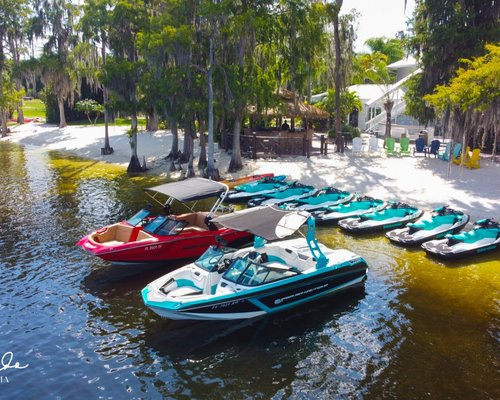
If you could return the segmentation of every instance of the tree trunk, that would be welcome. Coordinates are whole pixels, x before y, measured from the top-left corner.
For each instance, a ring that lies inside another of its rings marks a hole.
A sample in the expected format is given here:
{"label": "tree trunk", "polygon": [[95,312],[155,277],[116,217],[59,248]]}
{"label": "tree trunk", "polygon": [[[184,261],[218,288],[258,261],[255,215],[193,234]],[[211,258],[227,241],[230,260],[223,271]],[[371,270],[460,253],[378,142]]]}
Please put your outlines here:
{"label": "tree trunk", "polygon": [[312,70],[311,61],[309,60],[307,64],[307,100],[308,104],[311,104],[312,92]]}
{"label": "tree trunk", "polygon": [[8,110],[1,109],[3,110],[0,111],[1,127],[1,137],[6,137],[8,134],[8,122],[7,124],[8,118]]}
{"label": "tree trunk", "polygon": [[[18,114],[17,118],[17,122],[20,124],[24,124],[24,117],[23,106],[23,102],[21,99],[17,105],[17,114]],[[15,81],[16,85],[16,90],[20,91],[22,88],[21,82],[18,80]]]}
{"label": "tree trunk", "polygon": [[202,171],[204,171],[208,164],[207,163],[207,157],[206,146],[205,133],[204,124],[201,118],[198,116],[199,129],[200,145],[200,152],[198,162],[198,169]]}
{"label": "tree trunk", "polygon": [[134,112],[131,119],[131,127],[129,135],[129,142],[131,150],[131,159],[128,166],[127,171],[129,173],[143,172],[143,168],[140,163],[137,152],[137,129],[138,123],[137,118],[137,114]]}
{"label": "tree trunk", "polygon": [[59,128],[63,128],[67,126],[65,115],[64,106],[64,101],[60,98],[58,96],[57,100],[58,104],[59,112],[60,119]]}
{"label": "tree trunk", "polygon": [[193,149],[194,129],[192,120],[189,117],[185,128],[185,146],[187,141],[188,143],[188,164],[186,177],[190,178],[195,176],[195,173],[193,163],[194,159],[193,154]]}
{"label": "tree trunk", "polygon": [[391,123],[392,115],[392,110],[394,103],[394,101],[388,98],[384,103],[384,109],[386,113],[386,123],[384,139],[391,137],[391,129],[392,121]]}
{"label": "tree trunk", "polygon": [[228,172],[235,172],[241,170],[243,166],[241,154],[240,137],[242,118],[241,107],[237,106],[234,117],[233,136],[233,142],[231,159],[229,165]]}
{"label": "tree trunk", "polygon": [[218,169],[215,168],[214,159],[214,121],[213,98],[213,83],[212,79],[214,64],[214,50],[213,35],[210,36],[209,59],[209,67],[207,72],[208,88],[208,160],[206,172],[204,177],[216,180],[220,180],[220,175]]}
{"label": "tree trunk", "polygon": [[148,122],[147,131],[154,132],[156,132],[158,130],[159,124],[159,118],[158,114],[154,108],[149,114],[148,112]]}
{"label": "tree trunk", "polygon": [[335,9],[333,15],[334,34],[335,50],[335,70],[334,74],[335,94],[335,122],[336,140],[337,152],[343,153],[344,151],[343,139],[341,130],[340,93],[342,89],[341,86],[341,52],[340,45],[339,22],[339,15],[342,4],[342,0],[336,0]]}
{"label": "tree trunk", "polygon": [[31,88],[31,90],[28,89],[29,93],[30,93],[31,97],[35,98],[37,97],[36,84],[36,74],[32,73],[31,72],[29,76],[27,79],[28,84]]}
{"label": "tree trunk", "polygon": [[[109,95],[108,90],[106,86],[104,86],[103,89],[104,116],[104,127],[105,133],[104,148],[101,149],[101,154],[105,155],[113,154],[114,150],[111,146],[110,148],[109,135],[109,109],[108,111]],[[106,42],[107,41],[103,40],[101,48],[101,54],[104,66],[106,63]]]}
{"label": "tree trunk", "polygon": [[171,158],[171,163],[169,169],[169,171],[174,171],[176,170],[175,163],[176,158],[177,160],[178,154],[178,136],[177,121],[175,117],[169,117],[169,127],[171,131],[172,135],[172,142],[170,154]]}
{"label": "tree trunk", "polygon": [[191,128],[188,127],[189,122],[187,122],[184,128],[184,136],[183,149],[180,160],[181,163],[185,163],[188,162],[190,155],[192,146],[190,144],[192,140]]}

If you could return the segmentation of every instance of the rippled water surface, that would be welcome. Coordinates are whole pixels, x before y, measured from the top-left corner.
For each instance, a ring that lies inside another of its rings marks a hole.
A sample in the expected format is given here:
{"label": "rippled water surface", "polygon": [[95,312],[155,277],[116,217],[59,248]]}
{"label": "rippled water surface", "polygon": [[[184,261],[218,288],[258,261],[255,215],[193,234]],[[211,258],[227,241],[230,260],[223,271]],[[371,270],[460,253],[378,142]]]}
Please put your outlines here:
{"label": "rippled water surface", "polygon": [[370,267],[364,288],[304,306],[291,312],[251,322],[196,323],[162,320],[145,308],[140,297],[142,287],[179,264],[153,268],[113,267],[82,252],[73,243],[92,229],[125,218],[145,203],[141,188],[159,183],[156,178],[128,178],[122,168],[0,142],[0,356],[10,351],[18,365],[30,364],[26,369],[0,369],[0,398],[80,398],[271,399],[343,399],[500,399],[500,256],[498,252],[462,262],[444,264],[427,258],[423,252],[395,247],[379,236],[357,239],[333,229],[319,229],[318,238],[329,246],[347,248],[365,257]]}

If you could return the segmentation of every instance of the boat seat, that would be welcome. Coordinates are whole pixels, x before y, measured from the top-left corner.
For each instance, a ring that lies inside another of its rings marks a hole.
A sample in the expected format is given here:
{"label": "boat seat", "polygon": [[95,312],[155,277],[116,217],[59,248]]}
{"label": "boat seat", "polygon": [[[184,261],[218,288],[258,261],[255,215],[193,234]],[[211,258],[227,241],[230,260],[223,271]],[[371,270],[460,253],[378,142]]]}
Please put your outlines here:
{"label": "boat seat", "polygon": [[197,232],[206,232],[207,230],[207,229],[197,226],[188,226],[183,229],[182,228],[182,233]]}
{"label": "boat seat", "polygon": [[195,213],[190,213],[178,215],[176,219],[180,221],[185,221],[187,224],[186,228],[184,228],[184,232],[188,228],[200,228],[195,230],[205,231],[210,229],[209,228],[204,221],[208,214],[207,212],[193,212]]}
{"label": "boat seat", "polygon": [[124,243],[123,241],[115,240],[109,240],[111,241],[101,242],[102,245],[109,246],[115,246],[120,245]]}
{"label": "boat seat", "polygon": [[180,297],[192,295],[202,294],[202,290],[199,289],[191,286],[182,286],[182,287],[172,290],[169,294],[169,296],[174,297]]}

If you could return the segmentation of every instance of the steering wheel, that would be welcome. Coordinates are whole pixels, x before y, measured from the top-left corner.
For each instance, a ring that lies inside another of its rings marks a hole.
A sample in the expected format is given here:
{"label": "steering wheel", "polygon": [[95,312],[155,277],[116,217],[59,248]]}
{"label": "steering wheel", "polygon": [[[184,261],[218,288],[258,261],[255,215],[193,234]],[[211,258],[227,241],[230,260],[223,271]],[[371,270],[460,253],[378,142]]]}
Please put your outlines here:
{"label": "steering wheel", "polygon": [[218,263],[217,270],[218,273],[221,274],[225,272],[230,266],[232,264],[232,260],[226,258]]}

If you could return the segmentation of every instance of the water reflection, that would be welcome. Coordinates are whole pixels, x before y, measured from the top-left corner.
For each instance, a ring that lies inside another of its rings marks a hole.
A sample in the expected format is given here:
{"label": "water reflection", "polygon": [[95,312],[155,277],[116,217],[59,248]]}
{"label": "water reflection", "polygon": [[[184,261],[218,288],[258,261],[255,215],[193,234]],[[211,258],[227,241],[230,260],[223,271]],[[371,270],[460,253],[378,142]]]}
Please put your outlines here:
{"label": "water reflection", "polygon": [[71,397],[158,398],[374,398],[499,398],[498,371],[500,367],[500,265],[498,252],[455,263],[433,260],[417,249],[409,250],[391,245],[383,236],[357,237],[344,234],[337,229],[318,228],[318,238],[328,246],[350,249],[366,258],[370,267],[365,287],[306,305],[290,312],[254,321],[219,323],[180,323],[162,319],[144,307],[139,291],[148,283],[179,265],[116,267],[84,253],[73,244],[90,230],[128,217],[146,203],[141,188],[161,183],[153,177],[131,179],[114,167],[34,149],[27,149],[0,141],[0,168],[4,172],[0,185],[0,326],[2,333],[2,349],[13,351],[18,359],[30,363],[30,367],[9,376],[13,384],[0,386],[3,397],[31,396],[38,398]]}

